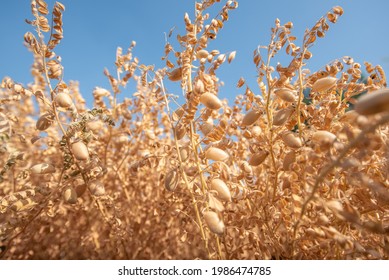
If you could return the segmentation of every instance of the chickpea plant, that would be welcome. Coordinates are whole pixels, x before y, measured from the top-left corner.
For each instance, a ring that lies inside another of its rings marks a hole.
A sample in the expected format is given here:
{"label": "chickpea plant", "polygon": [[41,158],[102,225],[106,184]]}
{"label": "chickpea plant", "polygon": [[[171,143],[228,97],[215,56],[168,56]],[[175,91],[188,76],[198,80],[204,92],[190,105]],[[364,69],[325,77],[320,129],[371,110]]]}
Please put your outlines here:
{"label": "chickpea plant", "polygon": [[[33,81],[25,86],[7,77],[2,78],[0,93],[0,257],[6,259],[389,259],[389,182],[388,177],[389,93],[383,68],[366,62],[361,64],[348,57],[335,59],[312,74],[307,67],[312,56],[311,49],[342,16],[344,10],[338,6],[331,9],[303,34],[302,46],[297,46],[291,22],[283,23],[277,18],[268,44],[259,46],[254,50],[253,59],[257,72],[259,91],[255,93],[246,83],[244,78],[237,78],[237,91],[243,92],[233,100],[222,100],[219,96],[221,82],[216,74],[224,63],[233,63],[236,51],[224,53],[208,48],[239,4],[234,0],[226,1],[213,19],[206,11],[220,0],[202,0],[195,3],[194,16],[184,15],[185,34],[178,34],[176,43],[167,35],[162,68],[142,64],[133,54],[136,43],[132,42],[127,50],[117,49],[114,65],[115,75],[104,68],[111,89],[96,87],[93,91],[93,108],[89,110],[76,82],[63,80],[64,67],[55,49],[63,38],[63,4],[56,2],[50,13],[45,0],[31,0],[32,19],[26,21],[35,31],[24,34],[24,41],[34,57],[32,68]],[[182,105],[168,89],[172,83],[179,83],[185,97]],[[136,92],[119,102],[117,97],[129,82],[136,84]],[[280,52],[285,52],[290,59],[288,65],[273,63]],[[368,74],[367,81],[361,81],[363,70]]]}

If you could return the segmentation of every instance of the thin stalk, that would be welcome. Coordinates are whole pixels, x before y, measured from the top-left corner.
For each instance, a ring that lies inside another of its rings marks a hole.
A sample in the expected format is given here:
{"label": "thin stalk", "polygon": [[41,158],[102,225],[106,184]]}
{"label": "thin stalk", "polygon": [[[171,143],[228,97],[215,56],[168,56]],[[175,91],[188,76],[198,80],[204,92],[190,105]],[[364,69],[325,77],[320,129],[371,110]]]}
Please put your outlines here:
{"label": "thin stalk", "polygon": [[222,259],[222,253],[220,244],[220,240],[218,236],[216,236],[216,240],[217,246],[218,251],[219,259]]}
{"label": "thin stalk", "polygon": [[303,89],[302,69],[302,60],[304,56],[306,49],[307,48],[304,48],[299,65],[298,70],[298,77],[299,89],[299,93],[298,100],[296,108],[297,120],[298,129],[300,138],[302,137],[302,133],[301,116],[300,109],[301,111],[301,104],[304,96]]}
{"label": "thin stalk", "polygon": [[195,143],[193,135],[195,134],[193,122],[190,122],[190,138],[196,161],[196,163],[198,170],[198,174],[200,177],[200,178],[202,189],[203,194],[207,193],[206,192],[206,183],[203,174],[202,168],[201,168],[199,156],[197,148],[197,144]]}
{"label": "thin stalk", "polygon": [[269,142],[269,148],[272,162],[272,166],[274,170],[275,176],[274,174],[273,188],[272,201],[274,201],[276,194],[278,182],[278,170],[276,165],[276,161],[273,146],[273,133],[272,124],[273,122],[272,109],[270,105],[271,101],[270,97],[272,88],[271,81],[271,76],[269,71],[270,65],[271,55],[271,51],[268,51],[268,54],[266,66],[266,72],[267,88],[266,105],[265,109],[267,118],[267,123]]}

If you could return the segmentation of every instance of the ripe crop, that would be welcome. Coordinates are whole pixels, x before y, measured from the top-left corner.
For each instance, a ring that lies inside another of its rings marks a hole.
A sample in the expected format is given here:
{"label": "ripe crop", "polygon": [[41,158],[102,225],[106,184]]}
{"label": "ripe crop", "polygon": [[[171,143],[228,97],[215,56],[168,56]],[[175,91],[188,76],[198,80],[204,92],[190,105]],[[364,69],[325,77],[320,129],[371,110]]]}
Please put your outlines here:
{"label": "ripe crop", "polygon": [[[316,72],[306,71],[313,56],[310,49],[344,13],[341,7],[332,8],[303,34],[302,46],[297,46],[292,31],[293,24],[289,22],[283,24],[277,19],[271,33],[270,42],[254,50],[253,62],[257,68],[259,91],[251,89],[241,77],[236,87],[245,92],[232,100],[221,100],[219,93],[218,69],[225,63],[233,63],[237,52],[221,53],[208,47],[238,7],[238,1],[227,0],[215,18],[210,18],[207,11],[216,1],[203,0],[195,4],[195,17],[184,14],[185,33],[177,36],[178,42],[166,42],[164,61],[166,66],[160,69],[143,64],[134,56],[135,42],[125,51],[120,48],[116,51],[115,76],[106,69],[104,73],[111,85],[110,89],[96,87],[93,92],[93,109],[88,109],[76,83],[63,80],[64,68],[55,50],[63,37],[62,15],[66,7],[57,1],[50,13],[45,0],[31,0],[33,20],[28,21],[37,33],[26,32],[24,39],[34,58],[32,69],[35,81],[25,87],[10,77],[2,78],[0,93],[0,257],[6,259],[389,259],[389,137],[389,91],[382,66],[364,63],[367,79],[362,81],[362,65],[348,56],[335,59]],[[167,89],[170,83],[179,84],[186,98],[181,105]],[[120,101],[117,97],[129,82],[136,84],[136,92]],[[285,52],[289,59],[288,66],[275,63],[279,52]]]}

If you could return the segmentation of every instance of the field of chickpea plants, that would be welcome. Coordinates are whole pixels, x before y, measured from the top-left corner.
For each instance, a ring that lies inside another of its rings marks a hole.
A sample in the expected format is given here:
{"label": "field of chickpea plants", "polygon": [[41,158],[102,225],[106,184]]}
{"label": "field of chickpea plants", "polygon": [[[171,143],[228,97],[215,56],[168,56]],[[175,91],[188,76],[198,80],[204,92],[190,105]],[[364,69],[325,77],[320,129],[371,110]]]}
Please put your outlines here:
{"label": "field of chickpea plants", "polygon": [[[328,11],[303,34],[296,34],[303,38],[301,46],[297,45],[292,23],[275,21],[270,38],[253,52],[258,87],[251,89],[243,78],[237,77],[237,87],[245,93],[225,101],[218,96],[221,82],[217,75],[218,69],[227,63],[234,63],[235,52],[221,53],[208,47],[238,7],[238,1],[226,1],[214,19],[206,12],[217,0],[202,0],[183,16],[186,33],[170,37],[165,46],[163,61],[166,67],[159,69],[144,64],[132,54],[137,50],[133,41],[127,50],[117,49],[114,73],[103,71],[112,88],[95,87],[93,108],[88,108],[76,82],[63,81],[64,68],[55,51],[63,36],[63,21],[64,5],[58,2],[50,10],[45,0],[31,0],[32,19],[28,21],[35,31],[25,33],[24,42],[35,59],[31,70],[34,80],[26,86],[8,77],[1,77],[0,97],[0,258],[5,259],[389,259],[389,94],[384,71],[380,65],[354,61],[352,57],[337,58],[316,72],[308,72],[312,46],[318,43],[343,14],[343,9],[337,5]],[[167,89],[168,84],[179,84],[185,97],[181,103]],[[129,82],[136,84],[136,92],[120,101],[117,97]],[[277,57],[282,52],[290,57],[288,65],[277,64]]]}

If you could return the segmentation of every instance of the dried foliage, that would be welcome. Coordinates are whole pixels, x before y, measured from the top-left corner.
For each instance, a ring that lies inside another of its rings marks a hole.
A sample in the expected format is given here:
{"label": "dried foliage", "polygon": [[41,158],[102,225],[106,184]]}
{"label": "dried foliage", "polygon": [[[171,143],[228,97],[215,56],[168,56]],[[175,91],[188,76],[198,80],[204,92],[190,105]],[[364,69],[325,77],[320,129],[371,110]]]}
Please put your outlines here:
{"label": "dried foliage", "polygon": [[[160,69],[141,64],[133,55],[134,41],[125,53],[118,47],[115,60],[116,76],[104,70],[112,89],[96,88],[93,92],[95,108],[88,109],[76,83],[62,80],[64,69],[55,49],[63,37],[62,17],[65,7],[57,1],[50,16],[47,4],[42,0],[32,0],[31,5],[33,20],[26,21],[36,30],[35,34],[26,32],[24,39],[35,60],[32,66],[33,82],[25,87],[7,77],[2,80],[0,92],[0,139],[1,143],[0,200],[0,255],[7,259],[389,259],[389,182],[388,177],[389,93],[383,68],[364,63],[368,77],[366,83],[361,80],[362,66],[349,57],[337,58],[313,74],[305,67],[313,55],[309,50],[343,14],[342,8],[334,7],[304,34],[302,46],[296,45],[291,22],[283,24],[277,19],[268,45],[258,47],[254,52],[253,61],[257,67],[260,92],[256,94],[246,85],[244,77],[239,79],[236,87],[245,93],[237,96],[233,105],[219,98],[220,81],[216,73],[223,63],[233,61],[236,52],[224,54],[208,48],[208,43],[216,38],[238,3],[233,0],[227,1],[215,18],[210,18],[207,9],[219,1],[206,0],[196,3],[194,17],[184,16],[185,34],[177,35],[179,51],[167,40],[163,59],[167,67]],[[177,105],[177,98],[167,90],[170,82],[179,82],[185,95],[185,104]],[[130,81],[137,85],[137,92],[118,103],[117,96]],[[281,50],[291,57],[289,66],[273,65],[274,59]],[[356,96],[366,94],[358,103]]]}

